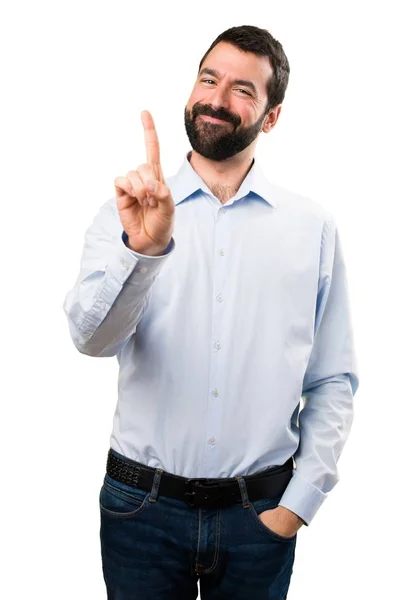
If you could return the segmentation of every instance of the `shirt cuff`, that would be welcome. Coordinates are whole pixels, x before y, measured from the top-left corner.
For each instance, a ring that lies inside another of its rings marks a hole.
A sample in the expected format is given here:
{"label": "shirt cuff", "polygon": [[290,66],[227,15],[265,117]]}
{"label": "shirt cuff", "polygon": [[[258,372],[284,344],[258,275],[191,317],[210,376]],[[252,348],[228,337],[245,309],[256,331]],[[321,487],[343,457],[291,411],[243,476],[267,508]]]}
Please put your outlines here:
{"label": "shirt cuff", "polygon": [[138,258],[147,256],[149,258],[158,258],[167,254],[171,252],[175,245],[174,239],[171,237],[169,244],[162,255],[157,256],[153,256],[145,255],[138,253],[128,248],[127,243],[128,237],[127,233],[123,230],[122,236],[122,240],[127,249],[134,257],[138,257]]}
{"label": "shirt cuff", "polygon": [[[103,284],[90,310],[81,313],[78,319],[72,318],[84,336],[92,337],[96,330],[102,322],[117,298],[126,282],[130,277],[130,284],[136,287],[138,293],[147,292],[159,273],[170,253],[159,256],[150,256],[134,253],[123,243],[122,238],[118,235],[116,249],[109,258]],[[172,249],[176,246],[172,238],[168,248]]]}
{"label": "shirt cuff", "polygon": [[278,505],[287,508],[296,514],[304,521],[306,525],[309,525],[319,508],[327,497],[327,495],[303,478],[294,469],[294,473]]}

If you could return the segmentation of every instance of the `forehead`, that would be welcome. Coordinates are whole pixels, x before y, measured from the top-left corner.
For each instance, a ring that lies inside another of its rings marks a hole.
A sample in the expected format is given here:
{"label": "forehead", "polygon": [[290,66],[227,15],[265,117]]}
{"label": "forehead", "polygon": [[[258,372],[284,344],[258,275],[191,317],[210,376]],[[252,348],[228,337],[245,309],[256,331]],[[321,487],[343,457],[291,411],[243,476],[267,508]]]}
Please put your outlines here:
{"label": "forehead", "polygon": [[265,93],[267,84],[272,74],[272,68],[269,60],[267,56],[259,56],[250,52],[245,52],[236,47],[231,44],[224,42],[220,42],[211,51],[203,62],[200,70],[206,67],[218,71],[221,77],[225,77],[230,80],[242,79],[252,81],[261,93]]}

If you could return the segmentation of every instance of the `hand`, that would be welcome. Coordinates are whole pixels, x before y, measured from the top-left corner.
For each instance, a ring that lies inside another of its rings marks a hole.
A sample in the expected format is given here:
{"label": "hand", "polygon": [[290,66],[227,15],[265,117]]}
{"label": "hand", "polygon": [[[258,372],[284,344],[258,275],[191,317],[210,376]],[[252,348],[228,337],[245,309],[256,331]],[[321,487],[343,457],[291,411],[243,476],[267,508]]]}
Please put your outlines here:
{"label": "hand", "polygon": [[279,506],[274,509],[266,510],[259,514],[259,517],[263,524],[277,534],[283,537],[293,537],[304,523],[304,521],[297,515],[288,509],[282,506]]}
{"label": "hand", "polygon": [[[134,171],[129,171],[125,177],[117,177],[114,182],[116,191],[117,205],[121,222],[125,232],[128,236],[128,247],[139,253],[144,254],[156,255],[160,254],[167,248],[172,236],[174,222],[175,206],[169,189],[165,184],[160,163],[159,142],[152,116],[148,111],[143,111],[141,115],[144,131],[147,159],[147,164],[142,164]],[[155,186],[155,192],[148,186]]]}

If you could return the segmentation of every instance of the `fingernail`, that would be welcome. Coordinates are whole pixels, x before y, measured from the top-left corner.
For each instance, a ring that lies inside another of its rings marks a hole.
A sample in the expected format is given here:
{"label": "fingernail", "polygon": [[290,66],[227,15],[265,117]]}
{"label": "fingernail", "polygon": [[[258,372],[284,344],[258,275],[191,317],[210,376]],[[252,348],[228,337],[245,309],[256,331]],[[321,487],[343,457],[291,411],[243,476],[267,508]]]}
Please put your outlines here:
{"label": "fingernail", "polygon": [[151,192],[151,193],[155,193],[157,188],[157,187],[156,183],[152,182],[148,182],[147,185],[147,190]]}

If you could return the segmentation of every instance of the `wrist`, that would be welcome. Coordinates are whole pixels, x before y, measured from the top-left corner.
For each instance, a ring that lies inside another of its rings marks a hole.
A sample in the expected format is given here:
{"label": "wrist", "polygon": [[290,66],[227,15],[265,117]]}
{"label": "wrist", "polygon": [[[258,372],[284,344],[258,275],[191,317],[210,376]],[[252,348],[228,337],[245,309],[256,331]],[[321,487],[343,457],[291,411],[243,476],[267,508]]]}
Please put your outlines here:
{"label": "wrist", "polygon": [[299,527],[302,525],[306,525],[306,522],[298,515],[289,509],[283,506],[279,506],[275,509],[277,517],[283,521],[286,521],[291,524]]}

